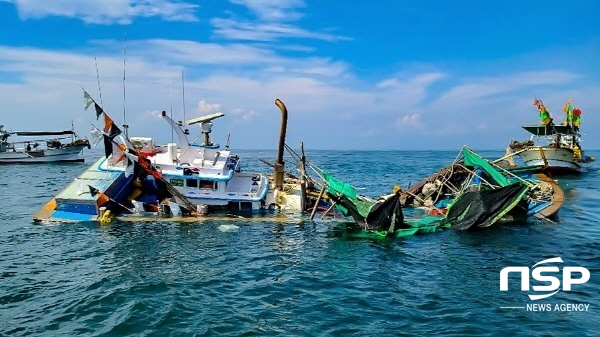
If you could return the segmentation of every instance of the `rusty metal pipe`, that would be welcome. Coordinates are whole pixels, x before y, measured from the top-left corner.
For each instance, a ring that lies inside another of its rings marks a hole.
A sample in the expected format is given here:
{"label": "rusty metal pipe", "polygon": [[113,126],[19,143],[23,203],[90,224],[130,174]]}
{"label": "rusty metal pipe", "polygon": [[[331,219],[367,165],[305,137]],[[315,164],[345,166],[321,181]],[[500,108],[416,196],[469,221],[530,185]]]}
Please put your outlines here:
{"label": "rusty metal pipe", "polygon": [[283,189],[283,184],[285,168],[285,164],[283,159],[284,153],[285,142],[287,126],[288,112],[286,107],[284,103],[280,100],[276,98],[275,103],[279,108],[282,114],[280,132],[279,142],[277,156],[275,164],[274,176],[275,184],[276,189],[281,190]]}

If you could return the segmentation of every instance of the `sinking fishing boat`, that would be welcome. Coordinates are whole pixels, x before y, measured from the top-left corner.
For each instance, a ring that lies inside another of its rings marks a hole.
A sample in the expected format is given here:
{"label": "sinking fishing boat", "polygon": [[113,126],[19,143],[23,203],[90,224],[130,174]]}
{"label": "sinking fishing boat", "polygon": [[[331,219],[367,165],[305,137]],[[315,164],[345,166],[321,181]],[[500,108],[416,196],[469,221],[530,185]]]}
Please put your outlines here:
{"label": "sinking fishing boat", "polygon": [[[528,216],[539,215],[542,210],[547,209],[552,201],[540,194],[541,185],[516,176],[504,176],[486,160],[465,147],[463,151],[463,158],[406,191],[396,186],[393,194],[374,199],[359,195],[354,187],[347,183],[340,181],[324,172],[327,194],[342,214],[352,217],[357,228],[364,232],[379,236],[396,237],[435,232],[451,228],[459,230],[472,230],[491,226],[496,223],[503,221],[525,220]],[[420,217],[406,218],[403,212],[411,207],[423,207],[437,212],[426,213]]]}
{"label": "sinking fishing boat", "polygon": [[104,115],[105,128],[95,130],[95,144],[102,138],[105,146],[105,156],[101,158],[55,197],[33,217],[37,220],[110,220],[105,214],[127,217],[170,216],[196,216],[217,212],[244,212],[278,210],[303,212],[320,203],[312,197],[316,192],[312,179],[303,174],[300,179],[286,178],[283,150],[285,143],[285,131],[287,127],[287,109],[281,100],[276,100],[276,105],[281,109],[282,118],[278,156],[274,165],[275,169],[272,175],[242,172],[240,168],[240,158],[230,152],[228,143],[224,149],[210,139],[214,120],[224,115],[219,113],[188,120],[187,125],[200,124],[203,143],[190,142],[186,130],[163,112],[160,117],[168,123],[178,138],[180,144],[170,143],[165,146],[155,146],[152,137],[133,138],[130,142],[112,120],[84,90],[84,99],[95,104],[97,116]]}
{"label": "sinking fishing boat", "polygon": [[[499,217],[495,215],[488,220],[480,219],[474,222],[470,226],[486,227],[502,219],[507,220],[523,220],[532,216],[544,218],[551,218],[556,215],[564,200],[564,194],[556,182],[543,174],[539,174],[522,177],[483,158],[467,147],[463,147],[459,155],[454,162],[409,188],[401,193],[401,202],[404,207],[416,207],[426,209],[429,213],[444,215],[451,220],[458,208],[470,206],[473,210],[476,207],[490,209],[499,207]],[[496,200],[492,205],[488,204],[487,200]],[[502,203],[495,202],[502,199]]]}
{"label": "sinking fishing boat", "polygon": [[[587,172],[595,160],[595,157],[587,156],[581,146],[582,136],[579,131],[581,116],[581,109],[572,107],[572,99],[566,103],[562,110],[567,114],[563,124],[554,124],[546,108],[540,99],[534,100],[540,116],[540,125],[522,127],[531,134],[530,139],[522,142],[512,140],[502,161],[510,168],[528,169],[529,171],[542,172],[552,176],[563,174],[576,174]],[[520,157],[523,165],[518,165],[513,159],[515,156]]]}
{"label": "sinking fishing boat", "polygon": [[[160,116],[171,128],[177,136],[178,143],[170,143],[165,146],[152,148],[153,139],[146,139],[147,146],[135,149],[146,154],[153,166],[160,170],[165,179],[188,200],[205,213],[225,211],[250,211],[284,209],[288,211],[301,211],[311,206],[310,190],[315,194],[314,186],[306,182],[304,197],[302,192],[301,179],[284,176],[283,151],[287,121],[287,109],[281,100],[276,100],[276,105],[280,108],[282,115],[282,135],[280,139],[278,159],[274,165],[275,171],[272,175],[254,172],[242,172],[240,166],[240,157],[231,152],[229,143],[223,148],[210,138],[214,120],[223,117],[224,113],[216,113],[188,120],[185,124],[189,126],[200,124],[201,132],[194,140],[202,138],[203,143],[197,143],[189,140],[188,134],[181,124],[174,121],[163,111]],[[123,166],[112,166],[106,161],[99,166],[99,170],[114,171],[123,171]]]}
{"label": "sinking fishing boat", "polygon": [[370,235],[390,237],[403,237],[418,234],[431,233],[450,228],[450,224],[444,221],[443,217],[424,216],[417,218],[409,218],[405,217],[400,199],[401,194],[399,188],[392,194],[381,198],[377,200],[358,194],[355,188],[348,183],[337,179],[327,172],[322,171],[325,183],[327,196],[334,202],[337,209],[342,215],[352,217],[355,222],[348,225],[345,229],[354,230],[353,236],[359,236]]}
{"label": "sinking fishing boat", "polygon": [[[87,138],[81,139],[78,137],[74,130],[58,131],[9,131],[4,129],[4,125],[0,125],[0,164],[35,163],[66,162],[83,162],[84,159],[81,154],[84,148],[90,148],[90,144]],[[11,136],[23,137],[13,141],[8,141]]]}

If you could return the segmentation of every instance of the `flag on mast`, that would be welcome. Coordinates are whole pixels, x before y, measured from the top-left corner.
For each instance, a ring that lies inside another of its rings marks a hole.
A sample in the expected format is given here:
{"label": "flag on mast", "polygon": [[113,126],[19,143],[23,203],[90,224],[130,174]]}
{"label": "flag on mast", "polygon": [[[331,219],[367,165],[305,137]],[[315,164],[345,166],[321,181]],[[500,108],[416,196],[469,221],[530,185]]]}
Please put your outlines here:
{"label": "flag on mast", "polygon": [[98,207],[102,207],[105,204],[110,201],[110,198],[105,194],[99,191],[99,190],[94,187],[90,185],[88,185],[90,193],[93,196],[97,196],[97,200],[96,200]]}
{"label": "flag on mast", "polygon": [[582,112],[580,108],[575,108],[573,109],[573,113],[572,122],[574,131],[578,132],[579,130],[580,125],[581,121],[581,116]]}
{"label": "flag on mast", "polygon": [[84,110],[87,111],[88,107],[94,102],[93,98],[86,92],[88,91],[83,90],[84,92]]}
{"label": "flag on mast", "polygon": [[547,125],[551,123],[552,122],[552,118],[550,116],[549,112],[543,103],[541,99],[534,99],[533,103],[537,108],[539,114],[539,118],[542,125]]}
{"label": "flag on mast", "polygon": [[572,104],[573,100],[571,99],[569,99],[565,104],[563,108],[563,112],[566,114],[565,117],[563,124],[568,125],[569,125],[572,123],[573,119],[573,109]]}

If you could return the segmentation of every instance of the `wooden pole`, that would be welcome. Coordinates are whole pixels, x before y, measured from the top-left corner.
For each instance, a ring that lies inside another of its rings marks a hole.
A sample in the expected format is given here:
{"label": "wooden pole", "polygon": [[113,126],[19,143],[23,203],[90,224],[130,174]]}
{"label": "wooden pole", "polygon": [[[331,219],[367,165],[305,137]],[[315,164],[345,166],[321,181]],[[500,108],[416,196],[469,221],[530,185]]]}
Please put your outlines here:
{"label": "wooden pole", "polygon": [[313,220],[315,214],[318,207],[318,205],[325,191],[326,187],[326,185],[324,184],[314,205],[313,208],[310,218],[310,220]]}
{"label": "wooden pole", "polygon": [[491,162],[494,164],[495,164],[504,160],[510,157],[512,157],[518,154],[527,150],[528,149],[521,149],[521,150],[507,154],[504,156],[493,161]]}
{"label": "wooden pole", "polygon": [[548,162],[545,156],[545,155],[544,151],[542,147],[539,147],[539,151],[543,160],[545,168],[546,167],[548,167]]}
{"label": "wooden pole", "polygon": [[[425,205],[425,200],[421,198],[415,194],[412,193],[408,191],[405,191],[403,192],[411,196],[412,196],[419,201]],[[432,208],[438,211],[438,213],[443,214],[441,209],[437,208],[434,204],[432,204]]]}
{"label": "wooden pole", "polygon": [[307,187],[306,166],[305,168],[306,159],[303,144],[303,142],[300,142],[301,151],[302,155],[300,161],[300,171],[301,177],[300,181],[301,191],[301,211],[304,212],[306,211],[307,197]]}
{"label": "wooden pole", "polygon": [[[322,216],[321,219],[325,219],[323,218],[333,209],[336,204],[334,201],[332,204],[326,211]],[[333,213],[334,219],[335,217],[335,210]]]}

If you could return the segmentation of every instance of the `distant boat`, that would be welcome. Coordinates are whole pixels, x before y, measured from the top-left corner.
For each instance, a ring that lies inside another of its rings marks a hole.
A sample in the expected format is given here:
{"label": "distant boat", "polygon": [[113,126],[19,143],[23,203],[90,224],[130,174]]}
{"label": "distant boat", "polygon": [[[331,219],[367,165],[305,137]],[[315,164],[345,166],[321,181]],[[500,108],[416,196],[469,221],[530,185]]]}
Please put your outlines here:
{"label": "distant boat", "polygon": [[[46,131],[24,132],[18,131],[16,132],[5,130],[4,125],[0,125],[0,164],[33,163],[66,162],[83,162],[84,158],[80,154],[84,148],[90,148],[90,144],[87,138],[79,139],[74,130],[60,131]],[[14,141],[8,141],[11,136],[25,137]]]}
{"label": "distant boat", "polygon": [[572,102],[570,98],[562,109],[566,115],[563,124],[554,124],[548,110],[540,99],[535,99],[533,103],[537,108],[540,120],[540,125],[524,126],[522,127],[531,134],[530,139],[522,142],[512,141],[507,148],[507,154],[502,158],[509,166],[516,167],[513,156],[519,156],[523,161],[524,167],[516,168],[546,173],[550,175],[565,174],[575,174],[586,172],[595,160],[594,157],[586,156],[580,144],[582,137],[579,131],[582,109],[572,107]]}
{"label": "distant boat", "polygon": [[514,141],[509,145],[510,149],[508,153],[512,152],[523,160],[524,166],[547,172],[552,175],[563,174],[581,173],[586,172],[595,160],[594,157],[586,156],[580,145],[581,135],[569,125],[551,125],[529,126],[522,127],[532,134],[530,140],[522,142]]}

